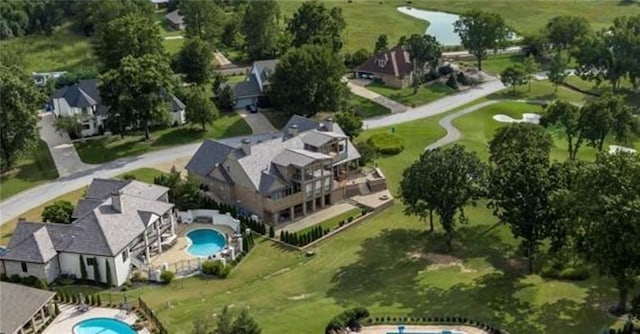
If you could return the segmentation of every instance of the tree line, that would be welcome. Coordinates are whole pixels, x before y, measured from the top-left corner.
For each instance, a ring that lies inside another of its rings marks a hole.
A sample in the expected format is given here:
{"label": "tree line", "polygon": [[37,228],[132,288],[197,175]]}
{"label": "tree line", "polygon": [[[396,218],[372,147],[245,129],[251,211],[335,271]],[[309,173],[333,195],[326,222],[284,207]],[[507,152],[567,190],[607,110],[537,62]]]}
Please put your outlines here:
{"label": "tree line", "polygon": [[[581,108],[562,101],[547,106],[543,118],[543,125],[564,127],[562,121],[566,119],[569,127],[564,129],[570,147],[568,160],[560,162],[550,162],[550,155],[553,144],[550,133],[542,126],[522,123],[514,124],[499,128],[490,142],[488,164],[460,145],[424,151],[420,158],[405,170],[400,185],[401,197],[406,206],[405,213],[426,220],[429,216],[433,230],[433,213],[437,215],[444,232],[447,251],[452,251],[456,227],[467,222],[465,208],[484,200],[500,223],[509,227],[514,237],[521,242],[521,248],[530,274],[536,271],[535,259],[546,249],[549,257],[572,253],[604,275],[612,278],[620,295],[615,311],[625,313],[628,295],[633,287],[636,276],[640,274],[640,249],[636,246],[640,237],[640,208],[636,205],[640,198],[640,155],[621,152],[611,154],[601,151],[595,160],[590,162],[576,160],[577,150],[583,142],[602,151],[602,140],[616,133],[629,135],[633,133],[612,130],[626,120],[637,129],[637,120],[619,116],[619,108],[626,109],[614,98],[605,96]],[[601,125],[597,114],[589,123],[578,115],[596,112],[611,118],[608,130],[592,128]]]}

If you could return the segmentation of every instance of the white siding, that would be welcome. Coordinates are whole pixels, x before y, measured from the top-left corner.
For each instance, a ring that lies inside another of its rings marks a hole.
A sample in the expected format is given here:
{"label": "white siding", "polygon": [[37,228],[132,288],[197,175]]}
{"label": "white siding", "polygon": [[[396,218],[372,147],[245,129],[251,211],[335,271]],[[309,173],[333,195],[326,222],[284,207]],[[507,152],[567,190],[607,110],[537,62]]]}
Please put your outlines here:
{"label": "white siding", "polygon": [[22,272],[22,265],[20,261],[16,261],[4,260],[4,265],[6,272],[6,276],[18,275],[22,277],[34,276],[39,278],[48,282],[46,272],[45,264],[31,263],[26,263],[27,267],[27,272]]}
{"label": "white siding", "polygon": [[[90,281],[94,279],[94,270],[93,266],[87,265],[87,258],[96,258],[97,264],[99,265],[100,281],[106,283],[106,267],[105,260],[109,262],[113,285],[120,286],[125,282],[129,275],[130,260],[129,259],[124,263],[122,263],[121,255],[115,257],[108,257],[88,255],[83,255],[85,266],[87,273],[87,277]],[[71,253],[59,253],[60,261],[60,271],[64,274],[74,275],[77,277],[81,277],[79,254]]]}
{"label": "white siding", "polygon": [[116,286],[120,286],[129,278],[131,266],[130,258],[131,254],[130,253],[126,261],[122,262],[122,252],[112,259],[113,263],[112,268],[116,268],[113,272],[115,278],[113,281]]}
{"label": "white siding", "polygon": [[175,112],[173,110],[171,113],[172,118],[171,122],[171,126],[172,125],[177,123],[177,125],[181,125],[185,123],[185,110],[183,109]]}

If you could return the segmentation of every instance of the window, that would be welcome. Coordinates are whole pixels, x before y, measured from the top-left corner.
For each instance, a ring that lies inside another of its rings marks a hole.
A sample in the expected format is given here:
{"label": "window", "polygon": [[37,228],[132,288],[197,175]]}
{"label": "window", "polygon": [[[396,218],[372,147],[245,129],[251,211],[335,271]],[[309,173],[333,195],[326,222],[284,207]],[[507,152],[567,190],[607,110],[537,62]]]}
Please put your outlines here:
{"label": "window", "polygon": [[274,192],[271,197],[273,200],[277,200],[276,201],[281,199],[282,197],[282,193],[278,191],[279,192]]}
{"label": "window", "polygon": [[87,258],[87,265],[91,266],[95,265],[95,258]]}
{"label": "window", "polygon": [[122,262],[125,263],[129,256],[129,252],[128,249],[125,249],[122,254]]}
{"label": "window", "polygon": [[341,143],[340,142],[338,151],[341,153],[343,153],[345,150],[345,145]]}
{"label": "window", "polygon": [[85,130],[89,130],[91,127],[90,123],[83,123],[83,129]]}
{"label": "window", "polygon": [[27,273],[28,272],[27,263],[25,262],[21,262],[21,266],[22,270],[23,273]]}

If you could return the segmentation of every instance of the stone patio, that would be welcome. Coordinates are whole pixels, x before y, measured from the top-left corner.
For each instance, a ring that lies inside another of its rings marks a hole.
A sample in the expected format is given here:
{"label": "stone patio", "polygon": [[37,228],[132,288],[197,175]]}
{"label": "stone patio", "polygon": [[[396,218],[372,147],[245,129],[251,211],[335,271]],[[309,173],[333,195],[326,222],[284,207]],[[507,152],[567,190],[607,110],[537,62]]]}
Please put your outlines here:
{"label": "stone patio", "polygon": [[[94,318],[111,318],[119,320],[130,325],[134,324],[137,318],[135,311],[125,315],[124,311],[118,309],[95,307],[90,307],[88,311],[84,312],[80,312],[76,310],[76,305],[69,305],[65,304],[60,306],[60,310],[61,312],[51,324],[44,330],[43,334],[48,334],[73,333],[73,327],[82,321]],[[150,332],[146,329],[137,332],[140,334],[147,334]]]}
{"label": "stone patio", "polygon": [[296,232],[315,225],[356,208],[358,207],[346,202],[342,202],[328,207],[316,212],[296,221],[285,224],[280,225],[275,228],[276,233],[279,233],[279,231],[284,230],[291,232]]}
{"label": "stone patio", "polygon": [[222,225],[216,225],[201,223],[193,223],[189,224],[177,224],[176,226],[177,240],[175,245],[161,253],[151,258],[151,266],[159,266],[165,263],[173,263],[191,260],[197,260],[198,257],[192,255],[187,252],[189,242],[186,234],[190,231],[201,228],[212,228],[224,234],[228,237],[233,235],[234,233],[230,227]]}

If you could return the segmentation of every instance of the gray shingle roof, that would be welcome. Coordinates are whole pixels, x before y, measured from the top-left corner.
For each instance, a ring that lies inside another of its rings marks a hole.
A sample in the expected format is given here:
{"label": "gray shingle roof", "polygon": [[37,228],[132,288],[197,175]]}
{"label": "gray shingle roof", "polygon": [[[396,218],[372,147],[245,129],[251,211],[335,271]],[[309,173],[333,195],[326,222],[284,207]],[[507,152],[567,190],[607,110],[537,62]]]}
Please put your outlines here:
{"label": "gray shingle roof", "polygon": [[122,180],[108,179],[101,179],[97,178],[92,181],[87,190],[85,198],[90,199],[97,199],[101,200],[106,198],[120,189],[126,185],[129,181]]}
{"label": "gray shingle roof", "polygon": [[96,179],[94,179],[87,190],[86,199],[92,199],[103,200],[113,194],[118,193],[131,195],[141,197],[148,199],[158,199],[170,190],[169,188],[153,184],[146,183],[135,180]]}
{"label": "gray shingle roof", "polygon": [[273,158],[272,163],[282,166],[287,166],[292,165],[298,167],[304,167],[318,160],[331,159],[331,157],[327,155],[319,153],[312,152],[300,149],[286,149]]}
{"label": "gray shingle roof", "polygon": [[257,81],[253,75],[249,75],[247,80],[239,82],[231,86],[235,97],[238,98],[254,97],[258,96],[262,93]]}
{"label": "gray shingle roof", "polygon": [[263,85],[268,84],[268,80],[272,73],[275,72],[275,69],[280,60],[276,59],[272,59],[270,60],[263,60],[255,61],[253,64],[260,76]]}
{"label": "gray shingle roof", "polygon": [[233,147],[217,141],[206,139],[198,149],[185,168],[187,170],[201,176],[206,176],[214,169],[216,164],[221,164],[234,149]]}
{"label": "gray shingle roof", "polygon": [[327,143],[336,138],[346,138],[346,136],[333,132],[312,130],[302,134],[302,139],[304,143],[312,146],[319,147]]}
{"label": "gray shingle roof", "polygon": [[102,200],[92,199],[80,199],[76,205],[72,214],[72,219],[77,219],[87,214],[102,203]]}
{"label": "gray shingle roof", "polygon": [[165,15],[165,18],[173,23],[173,24],[178,25],[184,24],[183,23],[183,17],[184,16],[180,15],[178,10],[175,10]]}
{"label": "gray shingle roof", "polygon": [[52,98],[64,98],[69,106],[79,108],[83,108],[101,104],[101,100],[97,88],[97,79],[86,79],[84,80],[80,80],[77,85],[63,87],[59,89],[52,94]]}
{"label": "gray shingle roof", "polygon": [[48,302],[55,296],[55,292],[37,289],[17,284],[5,282],[0,282],[0,310],[0,333],[12,334],[17,332],[21,328],[30,321],[31,317],[35,314]]}
{"label": "gray shingle roof", "polygon": [[8,248],[8,250],[2,257],[3,259],[28,262],[41,263],[46,263],[58,254],[55,249],[46,227],[47,226],[40,226],[37,229],[23,239],[22,239],[20,243],[14,243],[14,248]]}

